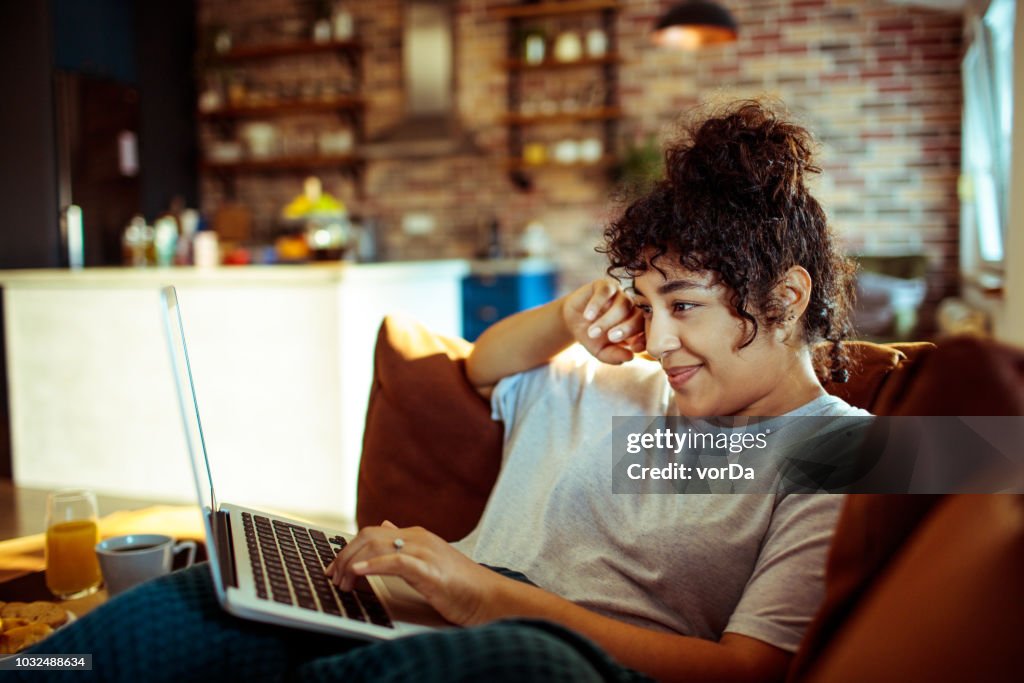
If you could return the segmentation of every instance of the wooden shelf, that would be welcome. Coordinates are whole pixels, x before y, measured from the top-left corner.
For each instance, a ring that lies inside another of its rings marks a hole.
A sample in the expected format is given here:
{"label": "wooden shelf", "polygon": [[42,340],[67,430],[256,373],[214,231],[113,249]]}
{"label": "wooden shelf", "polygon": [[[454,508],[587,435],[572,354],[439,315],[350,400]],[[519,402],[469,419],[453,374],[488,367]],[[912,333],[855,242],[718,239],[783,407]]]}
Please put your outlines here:
{"label": "wooden shelf", "polygon": [[[623,4],[617,0],[542,0],[538,2],[523,2],[496,7],[489,11],[489,16],[505,21],[507,53],[503,65],[507,75],[507,112],[500,118],[508,133],[508,156],[503,162],[514,187],[526,192],[532,185],[528,172],[561,169],[577,169],[583,172],[610,167],[616,160],[614,156],[607,154],[592,162],[558,163],[554,158],[539,164],[529,164],[523,158],[526,145],[525,127],[555,124],[600,123],[603,150],[614,150],[617,145],[618,120],[624,115],[618,104],[618,66],[622,60],[616,49],[617,16]],[[523,33],[532,20],[553,17],[572,17],[574,21],[587,15],[598,16],[609,52],[600,56],[585,56],[573,61],[556,60],[552,54],[536,65],[524,61]],[[589,106],[578,110],[523,114],[524,91],[536,80],[546,81],[565,77],[566,70],[588,68],[601,73],[603,81],[608,84],[601,98],[600,106]]]}
{"label": "wooden shelf", "polygon": [[553,70],[580,67],[588,67],[619,63],[623,60],[619,54],[609,54],[599,57],[585,57],[572,61],[560,61],[549,59],[537,64],[529,64],[522,60],[507,60],[504,64],[505,68],[511,71],[536,71]]}
{"label": "wooden shelf", "polygon": [[508,170],[520,171],[554,169],[606,169],[614,165],[617,161],[617,157],[613,155],[604,155],[599,160],[591,162],[587,161],[581,161],[570,163],[563,163],[553,160],[548,160],[540,164],[532,163],[528,163],[524,160],[519,158],[506,158],[505,165]]}
{"label": "wooden shelf", "polygon": [[590,13],[603,10],[616,10],[620,9],[620,3],[615,0],[569,0],[562,2],[544,2],[533,4],[506,5],[494,8],[490,14],[496,18],[509,19],[537,18]]}
{"label": "wooden shelf", "polygon": [[566,122],[612,120],[622,118],[622,110],[617,107],[605,107],[603,108],[583,110],[575,112],[562,112],[550,114],[527,115],[510,113],[503,116],[503,123],[512,126],[522,126],[541,125]]}
{"label": "wooden shelf", "polygon": [[217,61],[226,62],[253,60],[307,54],[314,54],[330,52],[356,52],[362,50],[362,44],[358,41],[353,40],[341,41],[315,42],[310,40],[287,43],[281,43],[257,45],[245,45],[234,48],[228,52],[217,56]]}
{"label": "wooden shelf", "polygon": [[199,111],[199,117],[209,120],[290,115],[308,113],[317,113],[363,109],[366,105],[365,99],[357,96],[348,96],[324,100],[319,100],[284,102],[262,105],[229,107],[211,111]]}
{"label": "wooden shelf", "polygon": [[253,159],[229,163],[223,162],[203,161],[201,166],[203,170],[218,172],[249,172],[287,170],[296,170],[331,167],[350,168],[362,165],[365,160],[359,155],[332,155],[330,156],[284,157],[276,157],[264,159]]}

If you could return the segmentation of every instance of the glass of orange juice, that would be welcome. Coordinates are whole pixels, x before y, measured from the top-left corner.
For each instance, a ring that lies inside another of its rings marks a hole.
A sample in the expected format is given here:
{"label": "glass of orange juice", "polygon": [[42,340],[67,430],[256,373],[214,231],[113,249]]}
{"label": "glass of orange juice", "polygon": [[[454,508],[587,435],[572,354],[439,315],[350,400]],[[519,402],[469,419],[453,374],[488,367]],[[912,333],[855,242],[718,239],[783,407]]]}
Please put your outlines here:
{"label": "glass of orange juice", "polygon": [[59,599],[74,599],[88,595],[98,590],[101,582],[101,573],[94,547],[99,540],[97,505],[94,493],[71,489],[49,493],[47,504],[46,529],[46,586]]}

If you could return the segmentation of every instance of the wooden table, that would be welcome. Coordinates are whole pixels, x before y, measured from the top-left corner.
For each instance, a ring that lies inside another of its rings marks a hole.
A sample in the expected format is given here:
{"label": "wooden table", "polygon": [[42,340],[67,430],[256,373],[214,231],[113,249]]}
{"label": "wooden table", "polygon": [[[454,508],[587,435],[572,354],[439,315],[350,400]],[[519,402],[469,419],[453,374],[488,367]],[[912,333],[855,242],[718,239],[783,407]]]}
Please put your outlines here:
{"label": "wooden table", "polygon": [[[196,506],[169,506],[164,505],[150,507],[139,510],[115,512],[102,518],[99,525],[101,539],[131,533],[158,533],[168,535],[180,540],[186,539],[202,541],[204,537],[202,519]],[[0,542],[0,583],[7,582],[45,569],[44,543],[46,538],[42,533]],[[57,601],[74,614],[81,616],[105,601],[108,597],[105,588],[96,593],[80,599],[67,601]]]}

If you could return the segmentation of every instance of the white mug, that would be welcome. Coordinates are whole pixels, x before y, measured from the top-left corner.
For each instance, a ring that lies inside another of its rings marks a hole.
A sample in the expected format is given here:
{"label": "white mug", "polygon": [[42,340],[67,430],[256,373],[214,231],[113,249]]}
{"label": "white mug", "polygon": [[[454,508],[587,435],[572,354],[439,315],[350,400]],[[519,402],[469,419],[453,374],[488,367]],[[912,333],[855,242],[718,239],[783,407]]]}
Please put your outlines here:
{"label": "white mug", "polygon": [[194,541],[184,541],[176,544],[171,536],[156,534],[132,534],[109,538],[97,544],[95,548],[108,594],[113,596],[147,580],[170,573],[174,556],[183,551],[187,552],[186,567],[194,563],[197,547]]}

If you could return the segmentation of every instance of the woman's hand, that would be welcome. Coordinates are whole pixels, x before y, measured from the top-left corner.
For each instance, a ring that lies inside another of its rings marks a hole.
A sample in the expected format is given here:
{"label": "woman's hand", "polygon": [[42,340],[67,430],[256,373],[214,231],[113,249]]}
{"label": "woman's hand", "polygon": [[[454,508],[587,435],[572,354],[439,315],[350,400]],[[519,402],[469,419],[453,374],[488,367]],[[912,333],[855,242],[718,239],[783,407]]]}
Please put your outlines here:
{"label": "woman's hand", "polygon": [[640,312],[617,284],[602,278],[585,285],[566,297],[562,310],[564,322],[576,340],[598,359],[608,364],[619,364],[632,360],[633,356],[645,349],[644,322]]}
{"label": "woman's hand", "polygon": [[392,575],[401,577],[418,592],[448,621],[461,625],[474,625],[489,620],[484,614],[488,596],[493,595],[497,584],[509,580],[474,562],[436,535],[420,527],[399,528],[386,521],[381,526],[363,528],[335,558],[325,570],[327,577],[344,590],[351,590],[358,577],[369,575]]}

